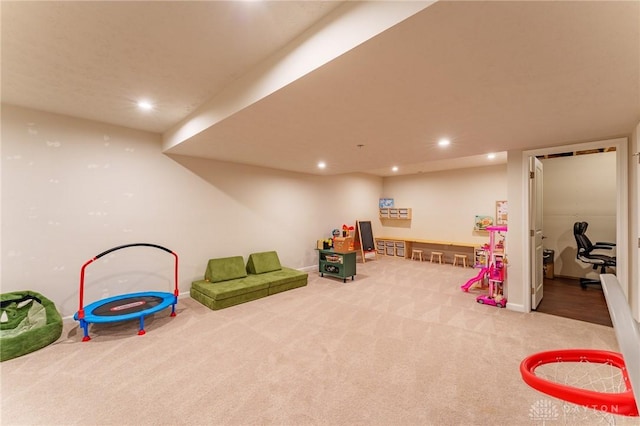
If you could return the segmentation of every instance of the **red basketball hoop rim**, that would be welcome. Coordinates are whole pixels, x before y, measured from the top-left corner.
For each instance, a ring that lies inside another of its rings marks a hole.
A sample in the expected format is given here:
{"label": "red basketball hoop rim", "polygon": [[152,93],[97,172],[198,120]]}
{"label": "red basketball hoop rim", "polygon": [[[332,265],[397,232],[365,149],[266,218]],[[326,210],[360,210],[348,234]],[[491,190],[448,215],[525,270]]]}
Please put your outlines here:
{"label": "red basketball hoop rim", "polygon": [[[521,376],[528,385],[541,392],[559,399],[579,405],[610,413],[631,416],[639,416],[638,410],[624,360],[621,354],[611,351],[587,349],[562,349],[535,353],[525,358],[520,365]],[[587,362],[611,365],[620,369],[625,387],[625,391],[616,393],[600,392],[578,388],[542,378],[535,375],[535,369],[542,365],[563,362]]]}

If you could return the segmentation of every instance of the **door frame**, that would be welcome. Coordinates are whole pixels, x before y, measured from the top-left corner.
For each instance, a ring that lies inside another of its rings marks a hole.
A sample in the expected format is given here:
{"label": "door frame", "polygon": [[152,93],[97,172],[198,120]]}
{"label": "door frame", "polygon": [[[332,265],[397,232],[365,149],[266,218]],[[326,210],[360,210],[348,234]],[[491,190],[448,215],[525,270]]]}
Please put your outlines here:
{"label": "door frame", "polygon": [[523,263],[522,274],[523,279],[524,311],[531,312],[531,273],[532,267],[531,263],[529,227],[530,217],[530,196],[528,184],[529,157],[534,156],[557,154],[570,151],[587,150],[615,146],[616,150],[616,249],[617,262],[616,275],[628,300],[630,283],[629,281],[630,265],[628,260],[629,246],[628,177],[628,147],[629,141],[627,137],[619,138],[559,146],[526,151],[522,151],[522,169],[525,173],[525,179],[526,185],[523,189],[523,215],[522,240],[526,249],[522,258],[527,260]]}

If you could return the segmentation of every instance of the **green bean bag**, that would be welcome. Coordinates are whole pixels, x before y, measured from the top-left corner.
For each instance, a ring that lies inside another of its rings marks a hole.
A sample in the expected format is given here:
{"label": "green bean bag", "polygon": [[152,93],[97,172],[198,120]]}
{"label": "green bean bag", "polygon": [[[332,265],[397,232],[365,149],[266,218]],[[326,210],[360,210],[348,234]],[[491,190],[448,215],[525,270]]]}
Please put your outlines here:
{"label": "green bean bag", "polygon": [[53,302],[38,293],[31,291],[22,291],[0,294],[0,362],[21,356],[42,348],[54,342],[62,335],[62,319]]}

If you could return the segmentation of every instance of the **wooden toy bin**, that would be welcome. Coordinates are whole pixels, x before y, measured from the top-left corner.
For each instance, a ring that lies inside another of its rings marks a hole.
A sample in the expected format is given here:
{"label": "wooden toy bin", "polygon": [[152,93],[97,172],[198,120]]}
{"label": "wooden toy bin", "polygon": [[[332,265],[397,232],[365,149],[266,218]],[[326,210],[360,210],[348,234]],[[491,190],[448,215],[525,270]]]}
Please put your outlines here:
{"label": "wooden toy bin", "polygon": [[335,237],[334,240],[334,246],[333,248],[335,252],[345,253],[353,250],[353,237]]}

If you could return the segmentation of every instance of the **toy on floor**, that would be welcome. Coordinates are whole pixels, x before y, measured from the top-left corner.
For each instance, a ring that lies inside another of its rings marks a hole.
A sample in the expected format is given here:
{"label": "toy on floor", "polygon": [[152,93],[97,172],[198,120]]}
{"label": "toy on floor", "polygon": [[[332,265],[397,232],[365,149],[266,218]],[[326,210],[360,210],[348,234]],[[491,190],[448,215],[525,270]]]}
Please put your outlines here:
{"label": "toy on floor", "polygon": [[[504,238],[501,233],[507,231],[507,226],[490,226],[485,229],[490,232],[490,240],[489,244],[484,246],[488,253],[485,257],[484,263],[476,266],[482,268],[476,277],[473,277],[460,287],[463,291],[467,292],[475,283],[488,284],[488,294],[484,294],[477,297],[476,301],[481,304],[485,304],[502,308],[506,306],[507,300],[504,294],[504,286],[506,271],[506,260],[504,248]],[[501,238],[496,241],[496,234]]]}
{"label": "toy on floor", "polygon": [[[145,335],[144,324],[144,317],[172,306],[171,317],[176,316],[175,309],[179,294],[178,285],[178,257],[176,253],[164,247],[158,245],[145,243],[136,243],[116,247],[103,252],[86,262],[81,268],[79,306],[78,312],[74,315],[74,319],[79,321],[84,333],[83,341],[90,340],[88,329],[89,323],[104,323],[124,321],[132,319],[139,319],[140,325],[138,335]],[[143,292],[126,294],[112,297],[94,302],[84,307],[84,283],[85,269],[89,264],[114,251],[134,246],[145,246],[163,250],[173,255],[175,259],[174,273],[175,285],[173,293],[165,292]]]}
{"label": "toy on floor", "polygon": [[21,356],[42,348],[56,341],[61,335],[63,327],[62,319],[53,302],[36,292],[30,291],[21,291],[17,292],[5,293],[0,295],[0,361],[4,361]]}

